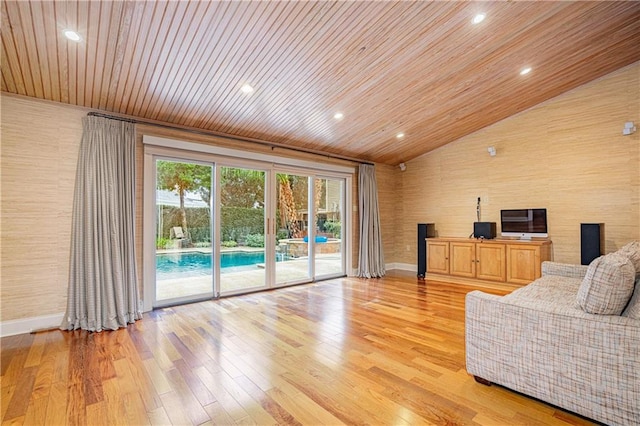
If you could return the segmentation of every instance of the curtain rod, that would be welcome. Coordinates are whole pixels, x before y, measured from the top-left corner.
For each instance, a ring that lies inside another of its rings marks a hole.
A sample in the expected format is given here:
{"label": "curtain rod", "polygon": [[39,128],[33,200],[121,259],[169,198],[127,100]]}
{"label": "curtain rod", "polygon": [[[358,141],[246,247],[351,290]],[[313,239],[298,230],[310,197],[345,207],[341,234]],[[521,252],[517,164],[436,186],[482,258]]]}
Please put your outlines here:
{"label": "curtain rod", "polygon": [[213,136],[226,138],[242,142],[252,143],[273,148],[278,148],[335,159],[369,165],[374,165],[374,163],[361,160],[351,157],[325,153],[313,150],[287,146],[283,144],[265,141],[257,139],[237,136],[211,131],[197,129],[161,123],[143,119],[133,118],[97,112],[89,112],[87,115],[117,120],[137,124],[144,124],[172,130],[182,131],[205,136]]}

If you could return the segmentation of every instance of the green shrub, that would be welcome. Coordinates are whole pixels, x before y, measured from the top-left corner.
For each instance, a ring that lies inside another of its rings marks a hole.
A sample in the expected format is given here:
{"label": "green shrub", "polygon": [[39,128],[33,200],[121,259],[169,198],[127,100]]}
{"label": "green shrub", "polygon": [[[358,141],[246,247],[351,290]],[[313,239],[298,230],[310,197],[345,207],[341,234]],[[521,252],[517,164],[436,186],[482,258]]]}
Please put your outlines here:
{"label": "green shrub", "polygon": [[245,242],[246,246],[251,247],[264,247],[264,235],[260,234],[248,234],[245,238]]}
{"label": "green shrub", "polygon": [[169,244],[171,240],[166,238],[161,237],[157,237],[159,238],[156,238],[156,249],[165,249],[168,244]]}
{"label": "green shrub", "polygon": [[191,227],[187,229],[189,233],[192,241],[196,243],[210,243],[211,237],[211,230],[209,226],[204,227]]}
{"label": "green shrub", "polygon": [[244,236],[251,234],[259,234],[264,232],[264,209],[260,208],[228,207],[221,207],[221,239],[224,241],[238,241],[242,240]]}
{"label": "green shrub", "polygon": [[[264,208],[226,207],[222,206],[220,211],[221,229],[221,241],[233,241],[237,242],[243,240],[247,234],[259,234],[264,232]],[[191,243],[194,244],[211,242],[210,215],[209,209],[205,208],[186,208],[188,231],[191,238]],[[181,226],[181,220],[180,211],[177,207],[161,206],[161,214],[163,218],[163,240],[169,237],[171,227],[177,226]]]}
{"label": "green shrub", "polygon": [[237,247],[238,245],[238,243],[237,242],[233,240],[228,240],[230,241],[224,241],[221,243],[222,247],[229,248]]}
{"label": "green shrub", "polygon": [[277,241],[279,241],[283,239],[287,239],[289,235],[287,229],[278,229],[276,237]]}
{"label": "green shrub", "polygon": [[325,231],[332,234],[334,238],[340,238],[341,234],[341,222],[332,221],[328,221],[324,223],[324,227]]}
{"label": "green shrub", "polygon": [[[190,234],[192,243],[203,242],[210,242],[210,216],[208,208],[186,208],[187,230]],[[182,222],[181,218],[180,209],[176,207],[166,206],[160,206],[160,213],[162,216],[162,233],[161,237],[167,238],[171,235],[170,231],[172,227],[178,226],[182,226]]]}

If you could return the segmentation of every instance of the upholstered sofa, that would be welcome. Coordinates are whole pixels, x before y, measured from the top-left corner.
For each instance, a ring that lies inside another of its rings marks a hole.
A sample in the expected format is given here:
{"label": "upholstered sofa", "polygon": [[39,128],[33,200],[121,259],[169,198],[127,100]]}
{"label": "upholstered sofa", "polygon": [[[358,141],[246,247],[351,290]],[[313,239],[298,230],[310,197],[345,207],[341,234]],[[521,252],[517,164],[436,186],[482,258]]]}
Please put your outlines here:
{"label": "upholstered sofa", "polygon": [[495,383],[601,422],[611,425],[640,425],[640,244],[636,242],[627,245],[618,252],[596,259],[588,266],[543,262],[542,277],[530,284],[502,297],[472,290],[466,297],[466,368],[481,384]]}

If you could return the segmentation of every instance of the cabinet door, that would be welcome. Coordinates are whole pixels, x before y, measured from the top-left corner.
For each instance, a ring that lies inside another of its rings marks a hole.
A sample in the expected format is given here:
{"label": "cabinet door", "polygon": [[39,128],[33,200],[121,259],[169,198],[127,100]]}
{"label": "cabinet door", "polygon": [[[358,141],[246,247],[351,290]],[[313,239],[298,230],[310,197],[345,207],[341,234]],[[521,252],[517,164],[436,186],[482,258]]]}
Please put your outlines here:
{"label": "cabinet door", "polygon": [[427,274],[430,273],[449,274],[449,242],[443,242],[427,241]]}
{"label": "cabinet door", "polygon": [[486,244],[480,243],[476,245],[476,277],[479,279],[503,282],[506,280],[506,258],[505,254],[506,248],[504,244]]}
{"label": "cabinet door", "polygon": [[507,275],[507,281],[520,284],[528,284],[541,276],[541,269],[540,248],[536,246],[509,244],[507,252],[507,262],[508,266]]}
{"label": "cabinet door", "polygon": [[476,243],[458,242],[450,242],[450,274],[452,275],[464,277],[474,278],[476,273],[475,251]]}

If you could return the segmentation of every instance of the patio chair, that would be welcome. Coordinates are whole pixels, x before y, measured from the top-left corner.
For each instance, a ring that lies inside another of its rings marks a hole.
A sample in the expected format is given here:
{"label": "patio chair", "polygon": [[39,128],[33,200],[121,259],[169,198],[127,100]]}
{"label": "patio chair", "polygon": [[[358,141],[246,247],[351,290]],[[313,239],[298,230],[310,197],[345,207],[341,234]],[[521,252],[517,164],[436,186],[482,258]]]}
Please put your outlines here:
{"label": "patio chair", "polygon": [[182,227],[178,226],[170,228],[170,240],[181,240],[181,246],[184,247],[188,246],[191,242],[190,232],[184,231]]}
{"label": "patio chair", "polygon": [[172,227],[170,230],[170,239],[182,239],[185,237],[182,227],[176,226],[178,227]]}

